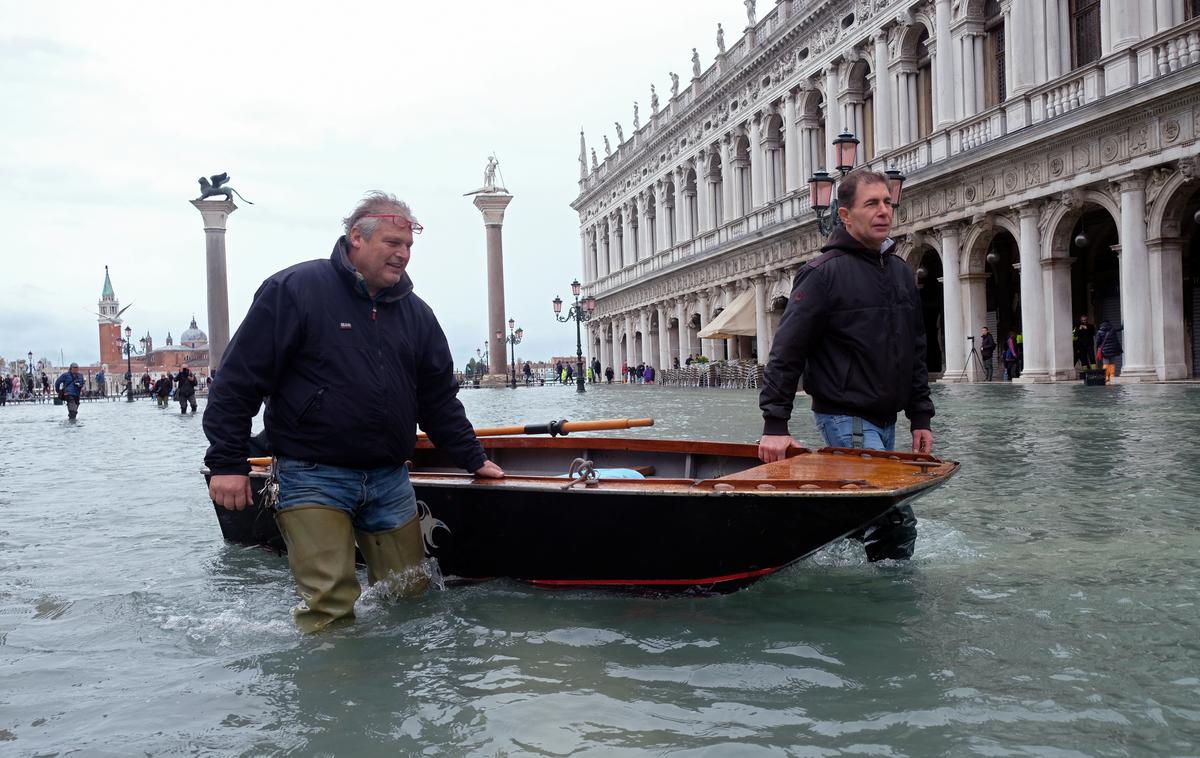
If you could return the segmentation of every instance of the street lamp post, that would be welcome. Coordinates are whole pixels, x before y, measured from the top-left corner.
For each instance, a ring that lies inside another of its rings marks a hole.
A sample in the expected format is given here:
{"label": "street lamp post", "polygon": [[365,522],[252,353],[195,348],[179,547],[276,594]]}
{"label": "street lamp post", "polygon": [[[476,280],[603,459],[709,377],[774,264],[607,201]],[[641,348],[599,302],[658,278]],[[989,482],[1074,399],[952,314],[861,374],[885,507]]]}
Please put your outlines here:
{"label": "street lamp post", "polygon": [[576,326],[577,346],[577,392],[582,393],[586,392],[581,337],[581,323],[590,320],[595,308],[595,298],[587,296],[580,300],[581,286],[579,280],[573,280],[571,284],[572,293],[575,301],[565,316],[561,315],[563,301],[558,296],[552,301],[556,319],[560,322],[574,321]]}
{"label": "street lamp post", "polygon": [[511,318],[508,321],[509,335],[506,339],[501,331],[496,332],[496,339],[502,341],[506,341],[510,344],[511,362],[511,388],[517,388],[515,357],[515,345],[520,344],[523,338],[523,329],[519,328],[514,329],[515,325],[515,320]]}
{"label": "street lamp post", "polygon": [[[817,171],[809,178],[810,204],[817,215],[818,227],[822,235],[828,236],[841,222],[838,212],[839,204],[835,194],[835,185],[837,180],[825,171]],[[843,178],[855,165],[859,141],[849,130],[844,130],[833,142],[838,179]],[[886,177],[893,207],[899,206],[903,187],[906,177],[893,167],[884,172]]]}
{"label": "street lamp post", "polygon": [[132,355],[136,354],[140,355],[144,353],[146,346],[146,339],[142,337],[139,341],[143,349],[139,350],[134,348],[131,339],[132,331],[131,327],[127,326],[124,331],[125,335],[124,339],[118,338],[118,343],[127,358],[127,371],[125,375],[128,391],[127,401],[131,403],[134,402],[133,380],[131,360]]}

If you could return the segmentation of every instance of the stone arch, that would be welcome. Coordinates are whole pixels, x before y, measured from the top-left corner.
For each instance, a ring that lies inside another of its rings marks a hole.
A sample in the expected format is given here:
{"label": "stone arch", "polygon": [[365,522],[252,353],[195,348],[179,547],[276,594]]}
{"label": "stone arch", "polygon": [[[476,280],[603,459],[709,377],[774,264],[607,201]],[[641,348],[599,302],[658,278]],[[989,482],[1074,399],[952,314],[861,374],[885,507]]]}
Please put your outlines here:
{"label": "stone arch", "polygon": [[962,241],[961,265],[966,267],[959,273],[968,274],[981,274],[986,272],[986,256],[989,245],[999,232],[1008,232],[1014,240],[1019,240],[1019,227],[1010,217],[1002,214],[988,215],[983,224],[972,224],[971,229]]}
{"label": "stone arch", "polygon": [[1044,220],[1044,228],[1050,233],[1043,233],[1043,245],[1039,255],[1042,259],[1067,256],[1070,250],[1072,233],[1076,223],[1092,206],[1105,210],[1115,223],[1119,223],[1120,211],[1118,204],[1109,193],[1094,190],[1075,190],[1064,194],[1064,202],[1060,202]]}
{"label": "stone arch", "polygon": [[1187,177],[1181,171],[1176,171],[1165,182],[1147,213],[1147,239],[1172,238],[1180,237],[1185,226],[1184,211],[1188,206],[1193,193],[1200,191],[1200,183],[1194,178]]}

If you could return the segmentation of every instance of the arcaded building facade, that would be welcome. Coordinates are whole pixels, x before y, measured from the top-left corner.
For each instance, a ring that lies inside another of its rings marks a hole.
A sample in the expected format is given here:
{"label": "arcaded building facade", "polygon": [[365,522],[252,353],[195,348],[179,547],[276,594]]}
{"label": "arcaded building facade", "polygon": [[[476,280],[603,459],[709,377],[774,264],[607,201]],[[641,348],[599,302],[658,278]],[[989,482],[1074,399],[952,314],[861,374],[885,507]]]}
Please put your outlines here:
{"label": "arcaded building facade", "polygon": [[[587,151],[581,135],[579,214],[585,289],[598,299],[587,348],[607,366],[641,362],[663,368],[690,355],[764,360],[796,272],[823,244],[808,197],[807,177],[832,165],[831,139],[846,128],[860,138],[859,163],[874,169],[897,168],[908,177],[893,229],[899,253],[912,268],[924,301],[930,371],[948,381],[979,378],[967,338],[987,325],[1000,339],[1011,330],[1024,337],[1024,382],[1075,380],[1072,328],[1081,314],[1123,325],[1125,381],[1200,378],[1200,242],[1200,0],[783,0],[756,14],[748,1],[748,28],[706,69],[694,61],[692,80],[663,92],[601,161]],[[724,340],[700,340],[697,332],[730,305],[754,309],[755,335]],[[696,41],[678,40],[681,51]]]}

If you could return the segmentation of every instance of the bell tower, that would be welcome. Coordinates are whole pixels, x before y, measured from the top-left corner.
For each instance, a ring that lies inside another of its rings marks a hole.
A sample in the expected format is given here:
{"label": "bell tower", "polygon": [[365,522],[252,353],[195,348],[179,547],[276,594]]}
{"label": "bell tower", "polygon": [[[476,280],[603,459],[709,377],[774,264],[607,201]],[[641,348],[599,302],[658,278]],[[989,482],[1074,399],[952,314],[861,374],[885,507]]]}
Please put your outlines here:
{"label": "bell tower", "polygon": [[98,302],[99,355],[101,365],[107,364],[113,366],[121,364],[123,360],[119,344],[122,322],[120,318],[119,302],[116,297],[111,282],[107,266],[105,266],[105,277],[101,296]]}

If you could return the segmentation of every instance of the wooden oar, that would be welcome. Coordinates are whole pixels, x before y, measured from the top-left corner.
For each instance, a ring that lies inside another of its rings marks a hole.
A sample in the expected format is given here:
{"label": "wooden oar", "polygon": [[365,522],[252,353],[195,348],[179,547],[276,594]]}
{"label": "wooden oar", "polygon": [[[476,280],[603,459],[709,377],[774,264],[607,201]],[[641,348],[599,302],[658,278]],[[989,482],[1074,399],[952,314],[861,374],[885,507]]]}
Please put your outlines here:
{"label": "wooden oar", "polygon": [[[613,430],[653,426],[654,422],[653,418],[643,418],[639,419],[608,419],[584,421],[553,421],[548,423],[485,428],[478,428],[473,431],[477,437],[544,434],[563,435],[574,432]],[[418,432],[418,438],[427,438],[423,432]]]}
{"label": "wooden oar", "polygon": [[[653,426],[654,422],[653,418],[641,418],[639,419],[609,419],[582,421],[554,421],[543,424],[483,428],[473,429],[476,437],[545,434],[563,435],[574,432],[613,430]],[[268,457],[247,458],[249,465],[263,467],[270,465],[272,459]],[[424,439],[428,437],[425,433],[419,432],[418,437]]]}

